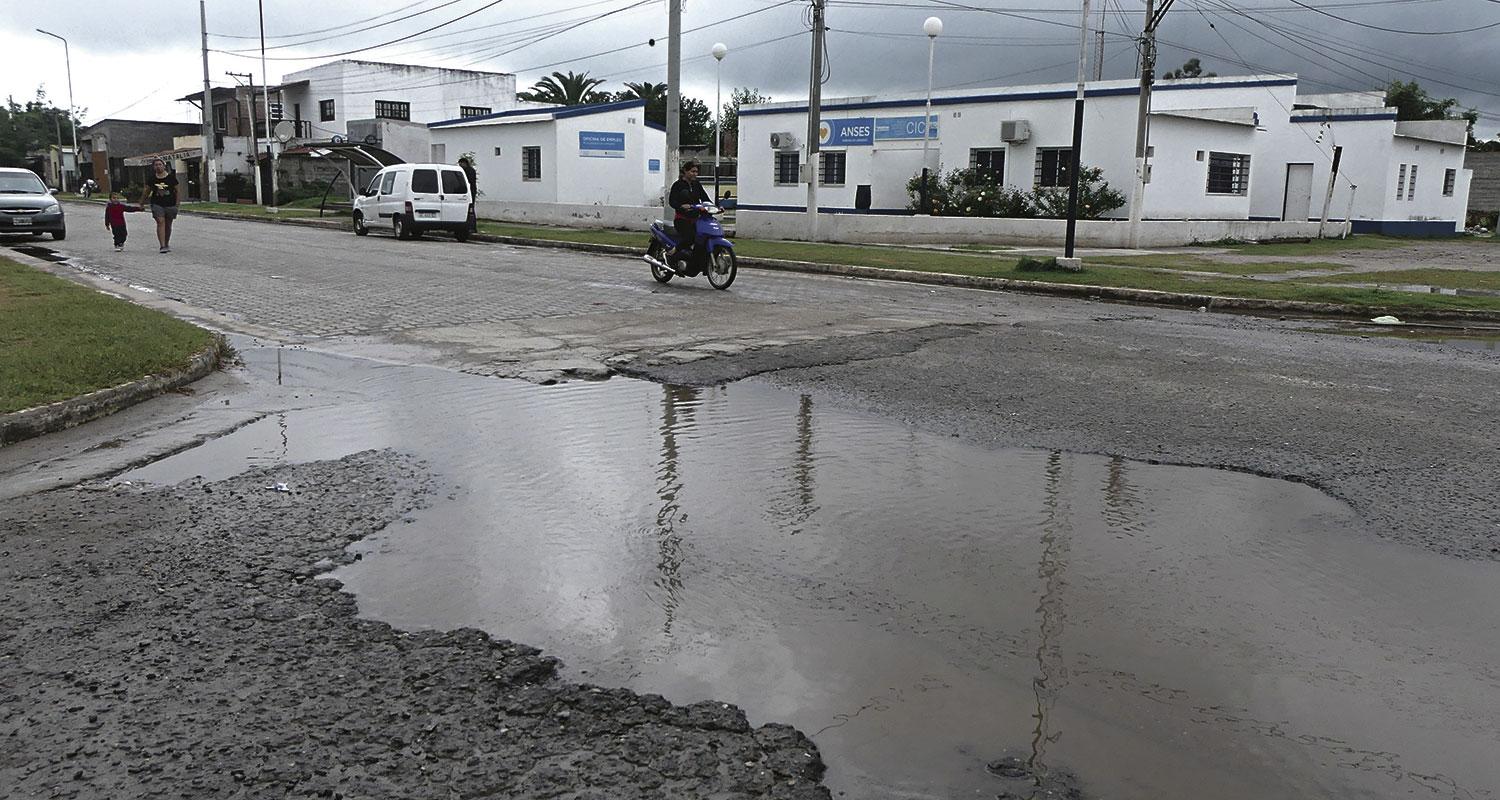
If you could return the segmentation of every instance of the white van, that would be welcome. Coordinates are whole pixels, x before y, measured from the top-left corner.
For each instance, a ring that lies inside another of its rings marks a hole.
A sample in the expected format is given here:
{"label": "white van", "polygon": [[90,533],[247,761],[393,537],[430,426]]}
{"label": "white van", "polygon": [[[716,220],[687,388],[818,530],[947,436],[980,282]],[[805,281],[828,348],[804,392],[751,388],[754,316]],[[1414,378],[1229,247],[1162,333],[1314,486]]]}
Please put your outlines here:
{"label": "white van", "polygon": [[409,239],[429,230],[450,230],[459,242],[467,241],[469,234],[469,216],[473,199],[465,173],[457,166],[438,164],[400,164],[383,168],[359,197],[355,198],[353,208],[354,233],[365,236],[371,229],[388,223],[397,239]]}

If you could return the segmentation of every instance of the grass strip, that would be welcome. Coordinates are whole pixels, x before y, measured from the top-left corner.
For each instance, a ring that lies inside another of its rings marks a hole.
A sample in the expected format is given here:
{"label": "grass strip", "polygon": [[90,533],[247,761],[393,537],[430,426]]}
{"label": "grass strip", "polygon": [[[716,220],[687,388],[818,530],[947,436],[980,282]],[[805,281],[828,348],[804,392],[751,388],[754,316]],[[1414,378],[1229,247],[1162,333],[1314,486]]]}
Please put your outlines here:
{"label": "grass strip", "polygon": [[1380,284],[1385,285],[1421,285],[1455,289],[1472,289],[1500,291],[1500,272],[1426,268],[1376,272],[1352,273],[1294,279],[1300,282]]}
{"label": "grass strip", "polygon": [[212,333],[165,314],[102,293],[0,257],[0,413],[6,413],[82,395],[190,364],[190,357],[212,343]]}
{"label": "grass strip", "polygon": [[1205,257],[1181,254],[1153,254],[1141,256],[1105,256],[1089,259],[1090,263],[1098,263],[1110,265],[1207,272],[1230,275],[1278,274],[1295,271],[1312,270],[1344,271],[1351,269],[1351,265],[1320,262],[1283,261],[1232,263]]}

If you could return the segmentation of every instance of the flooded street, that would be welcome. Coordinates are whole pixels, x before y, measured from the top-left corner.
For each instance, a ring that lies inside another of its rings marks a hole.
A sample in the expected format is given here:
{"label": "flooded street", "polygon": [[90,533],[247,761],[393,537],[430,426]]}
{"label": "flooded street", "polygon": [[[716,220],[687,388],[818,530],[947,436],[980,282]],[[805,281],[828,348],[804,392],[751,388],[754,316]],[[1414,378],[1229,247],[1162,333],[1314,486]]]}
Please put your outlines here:
{"label": "flooded street", "polygon": [[387,447],[421,457],[448,487],[429,507],[357,546],[364,559],[334,574],[356,595],[361,615],[409,629],[474,626],[560,656],[570,677],[690,702],[711,698],[743,706],[753,723],[787,722],[809,733],[821,749],[835,796],[895,798],[1025,796],[1026,780],[1005,781],[985,769],[998,758],[1016,758],[1036,772],[1072,772],[1089,798],[1492,797],[1500,790],[1500,631],[1489,616],[1500,597],[1500,566],[1441,556],[1363,536],[1348,506],[1307,485],[1229,471],[1162,465],[1053,450],[991,449],[818,403],[810,396],[753,382],[700,390],[620,379],[552,387],[238,343],[259,383],[283,385],[262,401],[275,412],[228,435],[119,477],[162,484]]}

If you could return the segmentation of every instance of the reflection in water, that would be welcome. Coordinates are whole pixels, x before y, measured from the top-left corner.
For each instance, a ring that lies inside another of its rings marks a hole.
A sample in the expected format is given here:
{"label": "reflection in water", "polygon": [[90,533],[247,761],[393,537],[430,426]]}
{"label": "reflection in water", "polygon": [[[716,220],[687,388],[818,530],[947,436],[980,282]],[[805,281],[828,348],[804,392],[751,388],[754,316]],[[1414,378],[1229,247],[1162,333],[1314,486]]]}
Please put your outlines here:
{"label": "reflection in water", "polygon": [[1062,654],[1060,641],[1066,617],[1062,594],[1066,584],[1064,575],[1071,546],[1068,536],[1071,529],[1062,484],[1066,481],[1062,451],[1052,451],[1046,461],[1044,512],[1041,541],[1042,551],[1037,573],[1043,585],[1037,609],[1040,619],[1038,647],[1036,657],[1038,673],[1033,682],[1036,706],[1031,755],[1027,763],[1031,775],[1037,780],[1046,772],[1044,758],[1047,746],[1061,738],[1061,732],[1050,732],[1051,714],[1060,691],[1066,683],[1067,673]]}
{"label": "reflection in water", "polygon": [[770,509],[778,519],[778,525],[782,530],[791,535],[802,533],[807,522],[818,510],[815,500],[815,459],[813,453],[813,426],[812,422],[813,400],[809,395],[803,394],[800,399],[796,417],[796,447],[791,468],[785,472],[790,481],[790,487],[786,495],[770,504]]}
{"label": "reflection in water", "polygon": [[661,503],[657,513],[655,534],[658,541],[659,557],[657,564],[658,576],[652,584],[663,593],[659,600],[664,612],[663,633],[670,635],[681,596],[682,538],[676,526],[687,521],[687,515],[678,501],[683,486],[678,439],[678,433],[691,426],[693,413],[699,401],[700,389],[690,387],[664,386],[661,432],[661,458],[656,469],[656,494]]}
{"label": "reflection in water", "polygon": [[1141,532],[1141,523],[1139,517],[1139,502],[1134,488],[1127,480],[1128,465],[1123,458],[1116,456],[1109,459],[1104,489],[1105,500],[1102,516],[1108,527],[1132,537]]}

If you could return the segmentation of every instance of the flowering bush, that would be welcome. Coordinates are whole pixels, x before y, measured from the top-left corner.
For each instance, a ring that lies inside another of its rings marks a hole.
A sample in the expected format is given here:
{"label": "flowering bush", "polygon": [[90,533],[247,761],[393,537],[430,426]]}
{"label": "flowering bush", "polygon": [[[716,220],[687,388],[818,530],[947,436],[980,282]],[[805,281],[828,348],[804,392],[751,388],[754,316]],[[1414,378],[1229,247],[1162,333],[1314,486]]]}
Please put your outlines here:
{"label": "flowering bush", "polygon": [[[929,177],[930,213],[934,215],[973,217],[1001,217],[1018,218],[1066,216],[1068,189],[1064,187],[1039,187],[1032,192],[1025,192],[1013,187],[1001,185],[992,172],[973,168],[934,173]],[[1080,173],[1078,216],[1089,220],[1124,206],[1125,197],[1102,180],[1102,169],[1095,167],[1083,167]],[[921,214],[921,173],[908,180],[909,210]]]}

